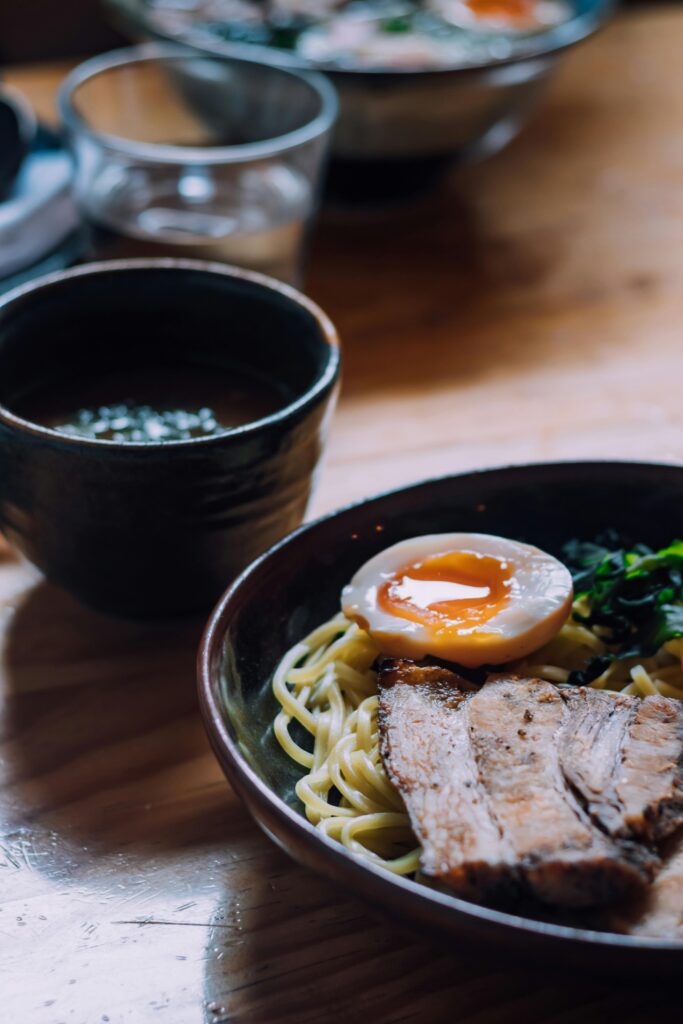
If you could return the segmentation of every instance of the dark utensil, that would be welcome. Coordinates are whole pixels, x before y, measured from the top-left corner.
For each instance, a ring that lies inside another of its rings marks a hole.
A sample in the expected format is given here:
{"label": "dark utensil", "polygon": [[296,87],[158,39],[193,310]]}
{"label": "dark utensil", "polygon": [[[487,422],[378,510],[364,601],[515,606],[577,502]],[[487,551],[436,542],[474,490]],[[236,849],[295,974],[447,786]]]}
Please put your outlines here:
{"label": "dark utensil", "polygon": [[[335,330],[321,311],[296,291],[264,277],[216,264],[167,259],[142,259],[91,265],[57,273],[19,288],[0,300],[0,525],[10,541],[51,578],[94,607],[129,615],[158,616],[206,607],[245,564],[301,521],[310,495],[313,473],[323,446],[340,364]],[[24,419],[17,412],[27,391],[87,372],[91,377],[146,362],[150,365],[177,367],[182,361],[265,375],[290,395],[275,413],[222,434],[179,441],[124,443],[71,436]]]}
{"label": "dark utensil", "polygon": [[299,771],[278,746],[271,729],[276,706],[270,690],[271,673],[286,650],[339,609],[340,590],[360,564],[386,546],[414,535],[463,530],[495,533],[532,542],[557,554],[568,537],[592,537],[608,524],[658,547],[680,534],[683,497],[683,467],[624,463],[580,463],[513,467],[441,479],[395,492],[353,506],[299,530],[250,566],[223,596],[205,631],[199,658],[199,692],[203,717],[215,752],[225,772],[263,829],[297,860],[327,876],[371,904],[458,948],[490,957],[504,953],[533,965],[577,966],[587,973],[611,974],[618,979],[679,977],[683,943],[602,933],[519,917],[482,907],[391,874],[358,859],[307,822],[293,792]]}
{"label": "dark utensil", "polygon": [[0,91],[0,201],[6,198],[34,138],[37,125],[35,117],[27,101],[17,92],[3,87]]}

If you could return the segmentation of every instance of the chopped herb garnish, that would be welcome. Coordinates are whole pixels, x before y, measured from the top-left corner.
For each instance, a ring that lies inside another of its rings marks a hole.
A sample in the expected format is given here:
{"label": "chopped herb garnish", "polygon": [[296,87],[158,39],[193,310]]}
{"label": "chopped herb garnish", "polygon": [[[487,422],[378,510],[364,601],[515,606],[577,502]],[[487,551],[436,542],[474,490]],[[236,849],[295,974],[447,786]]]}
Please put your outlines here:
{"label": "chopped herb garnish", "polygon": [[411,15],[405,16],[396,16],[383,19],[380,22],[380,26],[383,32],[398,34],[410,32],[413,27]]}
{"label": "chopped herb garnish", "polygon": [[566,545],[563,552],[564,560],[573,575],[576,597],[573,619],[588,627],[600,627],[599,635],[611,651],[604,657],[593,658],[582,672],[572,672],[569,679],[570,684],[585,685],[603,673],[613,659],[653,656],[668,640],[683,637],[683,541],[678,540],[657,552],[643,544],[636,544],[612,531],[607,531],[592,542],[572,541]]}

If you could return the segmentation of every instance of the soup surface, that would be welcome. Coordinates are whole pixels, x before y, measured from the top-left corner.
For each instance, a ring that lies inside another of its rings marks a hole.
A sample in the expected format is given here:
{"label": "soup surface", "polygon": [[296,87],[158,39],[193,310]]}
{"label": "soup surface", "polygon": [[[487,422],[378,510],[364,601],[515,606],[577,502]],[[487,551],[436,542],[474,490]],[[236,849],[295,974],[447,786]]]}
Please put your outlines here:
{"label": "soup surface", "polygon": [[219,435],[233,428],[261,419],[285,405],[288,399],[273,383],[240,370],[186,364],[170,367],[146,366],[116,369],[56,381],[49,387],[34,391],[16,409],[26,419],[71,435],[100,440],[158,443]]}

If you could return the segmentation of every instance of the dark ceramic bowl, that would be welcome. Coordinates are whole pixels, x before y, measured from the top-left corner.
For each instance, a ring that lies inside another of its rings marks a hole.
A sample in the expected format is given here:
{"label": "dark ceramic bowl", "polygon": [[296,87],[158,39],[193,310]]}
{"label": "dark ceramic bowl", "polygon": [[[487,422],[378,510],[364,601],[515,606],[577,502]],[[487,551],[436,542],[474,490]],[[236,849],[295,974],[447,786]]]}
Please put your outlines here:
{"label": "dark ceramic bowl", "polygon": [[411,924],[420,933],[447,940],[452,948],[489,955],[515,955],[530,965],[577,966],[589,973],[610,973],[621,979],[679,976],[683,959],[683,943],[601,933],[528,919],[478,906],[386,872],[354,857],[307,822],[293,792],[299,772],[277,745],[270,728],[277,708],[269,686],[274,668],[287,649],[339,609],[340,590],[360,564],[386,546],[413,535],[463,530],[495,533],[530,541],[557,553],[564,542],[574,536],[589,538],[610,524],[652,544],[661,545],[680,535],[683,500],[683,467],[623,463],[543,464],[494,470],[436,480],[375,498],[302,528],[250,566],[223,596],[207,627],[199,657],[199,689],[202,712],[215,752],[226,774],[262,828],[295,859],[325,875],[369,903]]}
{"label": "dark ceramic bowl", "polygon": [[[311,493],[313,473],[321,455],[339,371],[339,353],[335,328],[315,305],[292,289],[267,278],[220,265],[190,261],[155,259],[95,264],[51,275],[12,291],[0,300],[0,526],[10,541],[53,580],[93,607],[126,615],[158,616],[200,609],[215,601],[226,582],[261,552],[301,522]],[[283,391],[283,405],[273,414],[220,435],[161,443],[122,443],[68,436],[17,415],[27,392],[68,381],[77,371],[100,375],[143,361],[159,366],[181,363],[246,370],[267,377]]]}

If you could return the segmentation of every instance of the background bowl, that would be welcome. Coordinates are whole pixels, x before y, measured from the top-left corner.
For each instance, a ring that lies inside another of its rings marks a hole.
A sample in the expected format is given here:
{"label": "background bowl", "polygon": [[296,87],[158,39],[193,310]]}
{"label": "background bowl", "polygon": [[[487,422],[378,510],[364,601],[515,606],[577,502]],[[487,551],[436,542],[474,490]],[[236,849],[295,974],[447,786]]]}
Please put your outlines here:
{"label": "background bowl", "polygon": [[[301,522],[311,493],[314,472],[323,448],[339,370],[339,355],[335,330],[321,311],[293,289],[264,277],[218,264],[166,259],[141,259],[89,265],[41,278],[0,299],[0,526],[12,543],[53,580],[94,607],[127,615],[157,616],[206,608],[215,600],[228,579],[263,550]],[[66,435],[23,417],[25,398],[38,389],[45,394],[83,373],[101,378],[128,365],[177,368],[189,365],[265,378],[282,388],[283,404],[268,416],[220,434],[177,441],[126,443]]]}
{"label": "background bowl", "polygon": [[579,967],[590,973],[610,973],[619,978],[679,976],[683,943],[594,932],[523,918],[481,907],[393,875],[360,860],[307,823],[293,790],[301,771],[286,756],[273,737],[272,722],[278,708],[269,688],[273,671],[286,650],[339,609],[340,590],[360,564],[385,547],[413,535],[464,530],[495,533],[535,543],[556,554],[570,537],[592,538],[609,524],[657,547],[680,535],[683,500],[683,467],[622,463],[581,463],[506,468],[436,480],[372,499],[302,528],[249,567],[222,598],[207,627],[199,658],[199,689],[202,712],[214,750],[229,779],[265,832],[297,859],[373,905],[410,923],[421,934],[428,932],[463,950],[515,956],[529,962]]}
{"label": "background bowl", "polygon": [[[564,51],[596,31],[614,12],[617,0],[577,0],[577,14],[566,22],[533,38],[519,55],[475,67],[428,71],[383,71],[336,69],[303,60],[284,50],[242,43],[226,42],[196,23],[176,29],[160,21],[146,0],[107,0],[107,5],[120,25],[137,36],[171,39],[210,54],[232,56],[247,55],[283,65],[327,71],[337,90],[340,101],[340,116],[332,145],[335,161],[371,162],[393,165],[406,161],[439,161],[445,158],[472,159],[492,154],[508,142],[525,123]],[[385,190],[392,191],[392,180],[385,180]],[[391,175],[391,166],[383,168],[386,175]]]}

